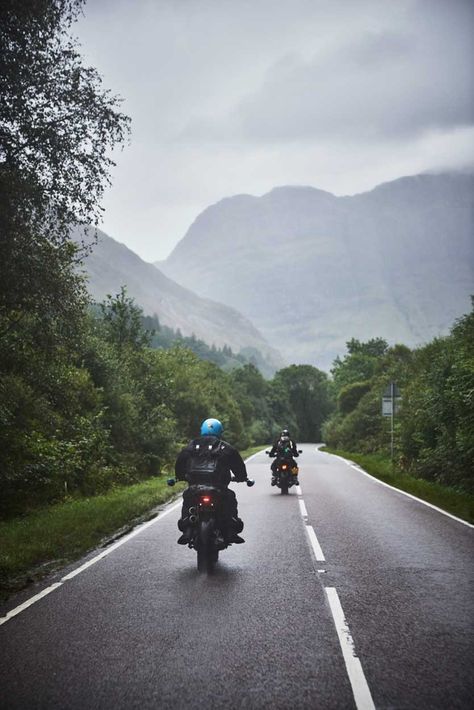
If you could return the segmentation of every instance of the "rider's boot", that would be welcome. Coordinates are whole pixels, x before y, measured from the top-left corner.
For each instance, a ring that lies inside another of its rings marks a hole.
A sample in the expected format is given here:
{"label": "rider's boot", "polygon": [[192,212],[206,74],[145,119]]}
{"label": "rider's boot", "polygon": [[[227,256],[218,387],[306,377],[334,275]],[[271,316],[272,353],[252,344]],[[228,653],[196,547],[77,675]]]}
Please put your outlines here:
{"label": "rider's boot", "polygon": [[239,518],[233,517],[228,528],[226,538],[228,543],[242,544],[246,541],[238,534],[243,530],[243,521]]}
{"label": "rider's boot", "polygon": [[192,539],[192,529],[193,528],[189,527],[184,530],[184,531],[182,535],[178,538],[177,543],[181,545],[186,545],[190,543]]}
{"label": "rider's boot", "polygon": [[178,528],[182,533],[182,534],[177,541],[178,544],[183,545],[189,544],[192,538],[192,529],[189,523],[189,517],[179,519],[177,524]]}

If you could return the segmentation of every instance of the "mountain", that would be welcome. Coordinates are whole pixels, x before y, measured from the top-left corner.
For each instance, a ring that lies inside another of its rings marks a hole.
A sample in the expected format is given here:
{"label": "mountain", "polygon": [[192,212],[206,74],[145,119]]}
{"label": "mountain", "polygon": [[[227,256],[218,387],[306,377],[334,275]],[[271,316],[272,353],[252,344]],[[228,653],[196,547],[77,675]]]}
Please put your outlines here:
{"label": "mountain", "polygon": [[327,370],[336,355],[344,353],[346,341],[353,337],[365,340],[378,336],[413,347],[448,331],[455,318],[470,310],[470,294],[474,292],[474,224],[473,213],[474,175],[440,174],[400,178],[358,195],[337,197],[330,193],[310,187],[279,187],[260,197],[240,195],[224,199],[201,213],[161,267],[166,274],[204,297],[209,296],[239,309],[290,362],[309,362]]}
{"label": "mountain", "polygon": [[[194,335],[210,345],[214,344],[218,347],[230,346],[237,355],[242,349],[249,357],[254,349],[259,350],[265,361],[263,368],[269,375],[284,364],[280,354],[268,344],[252,323],[233,308],[202,297],[179,285],[159,271],[154,265],[144,262],[137,254],[97,229],[98,240],[91,252],[84,260],[83,266],[88,279],[88,289],[94,299],[101,302],[107,294],[117,294],[123,284],[129,293],[142,308],[146,315],[157,315],[161,323],[175,329],[179,328],[184,336]],[[73,239],[77,242],[93,243],[93,229],[88,233],[82,230],[74,232]]]}

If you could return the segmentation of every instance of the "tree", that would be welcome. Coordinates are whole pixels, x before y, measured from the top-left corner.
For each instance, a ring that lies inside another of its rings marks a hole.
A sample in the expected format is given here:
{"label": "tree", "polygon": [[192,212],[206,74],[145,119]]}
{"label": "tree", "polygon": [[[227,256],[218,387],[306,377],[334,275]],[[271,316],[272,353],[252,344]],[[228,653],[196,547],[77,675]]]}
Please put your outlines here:
{"label": "tree", "polygon": [[114,163],[108,152],[118,143],[123,143],[130,120],[118,110],[120,99],[102,89],[100,76],[94,68],[83,66],[76,42],[69,34],[70,26],[81,10],[84,0],[4,0],[0,12],[0,87],[3,100],[0,117],[0,164],[2,168],[25,178],[35,187],[28,197],[34,200],[35,218],[47,223],[49,238],[63,240],[71,224],[89,222],[100,215],[100,201],[105,187],[110,181],[109,170]]}
{"label": "tree", "polygon": [[461,486],[472,492],[474,484],[474,310],[455,323],[449,336],[437,339],[414,352],[410,382],[404,391],[401,424],[402,451],[406,465],[417,475],[444,483]]}
{"label": "tree", "polygon": [[373,376],[377,368],[378,363],[388,350],[388,345],[386,341],[381,338],[371,339],[365,343],[353,338],[345,344],[348,352],[342,360],[338,357],[335,359],[331,373],[333,376],[335,386],[337,391],[342,387],[353,383],[367,381]]}
{"label": "tree", "polygon": [[1,281],[0,290],[0,335],[5,334],[21,320],[25,311],[33,312],[46,326],[50,318],[61,314],[68,320],[76,299],[85,298],[73,269],[79,255],[70,238],[71,227],[97,221],[100,215],[100,199],[110,179],[109,173],[113,163],[110,152],[115,145],[123,143],[129,128],[129,119],[119,111],[119,99],[102,89],[100,77],[95,69],[82,65],[76,41],[69,36],[69,31],[83,4],[82,0],[4,0],[0,6],[0,187],[1,194],[0,221],[2,236],[0,244]]}
{"label": "tree", "polygon": [[86,334],[86,290],[76,268],[80,253],[71,236],[72,228],[97,221],[100,215],[100,199],[109,181],[112,147],[125,141],[130,122],[119,110],[119,100],[103,89],[96,70],[83,66],[75,42],[68,33],[82,6],[82,0],[4,0],[0,5],[0,419],[0,477],[4,505],[8,508],[12,500],[23,491],[42,491],[51,500],[69,479],[84,490],[86,478],[108,456],[108,433],[103,426],[102,396],[77,357]]}
{"label": "tree", "polygon": [[275,384],[280,384],[288,393],[289,401],[294,413],[298,430],[298,435],[301,440],[312,442],[321,440],[321,425],[332,409],[332,403],[330,399],[328,377],[325,373],[310,365],[292,365],[277,372],[274,379]]}
{"label": "tree", "polygon": [[107,295],[105,301],[100,304],[101,311],[107,339],[117,347],[120,354],[126,346],[134,349],[139,349],[150,343],[154,333],[143,328],[143,313],[141,308],[135,304],[134,299],[127,296],[126,288],[122,286],[119,294],[115,296]]}

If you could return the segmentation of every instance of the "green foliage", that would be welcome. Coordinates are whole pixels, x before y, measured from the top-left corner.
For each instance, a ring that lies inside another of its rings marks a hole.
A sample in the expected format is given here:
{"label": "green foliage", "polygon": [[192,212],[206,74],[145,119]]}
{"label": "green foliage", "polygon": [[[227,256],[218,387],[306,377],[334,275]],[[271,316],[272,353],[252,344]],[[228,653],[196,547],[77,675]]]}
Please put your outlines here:
{"label": "green foliage", "polygon": [[474,486],[473,476],[474,468],[474,310],[471,313],[458,320],[447,338],[437,339],[414,353],[413,378],[406,390],[401,423],[401,442],[405,465],[417,475],[427,479],[457,485],[471,490]]}
{"label": "green foliage", "polygon": [[334,381],[337,390],[346,385],[369,380],[374,375],[379,359],[388,351],[388,345],[385,340],[378,338],[362,343],[354,338],[346,343],[348,353],[342,361],[338,356],[335,360],[331,371]]}
{"label": "green foliage", "polygon": [[59,244],[65,242],[71,224],[86,223],[100,214],[100,199],[109,180],[109,171],[113,163],[109,152],[115,145],[123,143],[130,121],[118,109],[121,100],[103,89],[100,76],[94,68],[83,66],[76,41],[68,32],[81,10],[84,0],[4,0],[0,10],[0,83],[2,98],[0,114],[0,167],[7,170],[10,176],[18,176],[17,188],[25,185],[23,211],[29,213],[29,222],[36,221],[50,241]]}
{"label": "green foliage", "polygon": [[106,299],[100,306],[106,339],[117,348],[118,352],[121,353],[127,348],[134,350],[138,350],[142,347],[149,344],[153,334],[145,330],[142,325],[143,315],[141,309],[135,305],[134,300],[127,296],[126,289],[123,285],[119,293],[114,297],[107,295]]}
{"label": "green foliage", "polygon": [[63,495],[70,489],[83,492],[100,489],[99,478],[104,478],[112,450],[109,430],[103,424],[106,415],[103,394],[79,358],[87,332],[85,310],[88,296],[75,268],[79,256],[77,247],[69,240],[72,225],[96,220],[100,212],[98,200],[109,180],[110,148],[124,140],[129,122],[117,109],[118,100],[103,89],[96,70],[83,67],[75,45],[68,32],[83,3],[75,0],[46,0],[19,2],[7,0],[0,7],[0,194],[0,428],[0,455],[1,513],[11,513]]}
{"label": "green foliage", "polygon": [[[341,360],[336,361],[333,372],[339,410],[324,424],[324,438],[329,445],[335,448],[371,454],[389,451],[389,419],[381,417],[381,396],[387,385],[392,381],[396,382],[402,393],[401,410],[395,415],[395,452],[398,463],[407,471],[418,477],[471,491],[474,485],[474,312],[457,321],[448,337],[436,339],[427,345],[412,352],[402,344],[387,349],[380,340],[371,341],[367,344],[350,341],[351,351]],[[351,381],[356,373],[372,373],[365,382]]]}
{"label": "green foliage", "polygon": [[102,542],[105,536],[109,536],[128,528],[143,516],[148,516],[151,509],[167,500],[172,495],[176,495],[183,487],[179,482],[171,491],[164,478],[152,478],[144,482],[124,487],[118,487],[105,495],[66,501],[36,510],[29,515],[6,521],[0,521],[0,600],[3,591],[10,592],[25,585],[28,578],[40,578],[55,568],[78,557]]}
{"label": "green foliage", "polygon": [[333,407],[329,391],[329,380],[325,373],[310,365],[292,365],[276,373],[274,380],[277,391],[287,394],[288,398],[289,408],[293,416],[296,426],[293,434],[303,441],[319,441],[321,437],[321,426]]}
{"label": "green foliage", "polygon": [[337,403],[338,410],[341,414],[346,415],[353,411],[360,401],[363,396],[369,391],[371,386],[370,381],[363,382],[356,382],[342,387],[338,394]]}
{"label": "green foliage", "polygon": [[210,346],[202,340],[193,335],[189,336],[183,336],[179,328],[175,330],[160,323],[158,316],[142,316],[142,324],[150,333],[150,345],[154,348],[169,349],[179,344],[195,353],[199,358],[211,362],[227,371],[231,371],[253,361],[258,361],[260,371],[268,370],[268,365],[258,350],[246,348],[236,355],[229,346],[225,345],[220,349],[214,345]]}

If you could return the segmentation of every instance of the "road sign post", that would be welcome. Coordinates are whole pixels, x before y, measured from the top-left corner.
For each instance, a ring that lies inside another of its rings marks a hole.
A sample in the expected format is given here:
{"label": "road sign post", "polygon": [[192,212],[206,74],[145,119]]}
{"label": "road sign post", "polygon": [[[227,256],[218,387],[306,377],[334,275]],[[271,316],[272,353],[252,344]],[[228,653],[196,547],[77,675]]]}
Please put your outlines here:
{"label": "road sign post", "polygon": [[397,386],[394,382],[391,382],[384,392],[382,398],[382,416],[390,416],[391,424],[390,428],[391,440],[390,446],[391,460],[393,465],[394,447],[394,418],[397,406],[401,398],[400,392]]}

